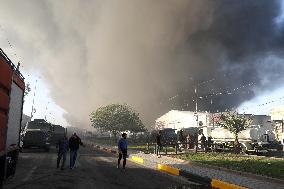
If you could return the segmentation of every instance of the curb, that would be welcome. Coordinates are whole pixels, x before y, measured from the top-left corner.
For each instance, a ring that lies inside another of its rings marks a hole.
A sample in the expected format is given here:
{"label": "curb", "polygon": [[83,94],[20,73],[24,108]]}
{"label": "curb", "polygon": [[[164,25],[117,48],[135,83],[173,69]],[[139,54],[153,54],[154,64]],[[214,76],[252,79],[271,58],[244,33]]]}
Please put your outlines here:
{"label": "curb", "polygon": [[226,182],[216,179],[212,179],[211,182],[211,187],[215,188],[226,189],[224,188],[229,189],[246,189],[248,188],[237,185]]}
{"label": "curb", "polygon": [[[221,189],[247,189],[249,188],[227,182],[217,179],[207,177],[203,177],[199,175],[194,174],[184,170],[173,167],[168,165],[162,164],[157,163],[156,169],[160,171],[163,171],[176,176],[181,176],[189,180],[209,187]],[[144,164],[144,159],[138,156],[131,156],[131,160],[136,163],[143,164]]]}
{"label": "curb", "polygon": [[195,162],[190,161],[191,164],[194,165],[202,167],[205,167],[218,170],[225,171],[231,173],[237,174],[243,176],[250,177],[255,179],[264,180],[271,182],[272,181],[279,184],[284,184],[284,180],[282,180],[275,178],[262,175],[255,174],[247,172],[243,172],[235,170],[228,169],[223,167],[219,167],[212,165],[205,164],[201,163]]}
{"label": "curb", "polygon": [[165,171],[165,172],[178,176],[180,176],[180,170],[177,168],[169,166],[164,164],[159,164],[158,162],[157,166],[157,170]]}
{"label": "curb", "polygon": [[[213,178],[205,177],[203,177],[199,175],[191,173],[187,171],[170,166],[165,164],[161,164],[157,163],[156,166],[156,170],[162,171],[176,176],[180,176],[185,178],[191,181],[210,187],[218,189],[248,189],[248,188],[217,179]],[[138,156],[131,156],[130,159],[131,161],[136,163],[139,164],[145,164],[145,160],[142,158]],[[95,147],[97,148],[116,155],[117,151],[116,150],[110,149],[96,145]]]}
{"label": "curb", "polygon": [[131,160],[134,162],[141,164],[144,164],[144,159],[141,158],[137,156],[131,156]]}

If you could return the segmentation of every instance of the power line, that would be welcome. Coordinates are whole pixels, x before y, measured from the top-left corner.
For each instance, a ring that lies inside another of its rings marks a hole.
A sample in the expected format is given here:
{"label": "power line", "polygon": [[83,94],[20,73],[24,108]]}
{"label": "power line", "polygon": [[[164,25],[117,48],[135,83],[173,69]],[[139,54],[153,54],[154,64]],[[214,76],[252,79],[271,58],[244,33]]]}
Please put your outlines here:
{"label": "power line", "polygon": [[237,87],[230,90],[227,90],[219,92],[215,92],[211,94],[208,94],[204,96],[199,96],[198,99],[211,98],[209,97],[224,95],[231,95],[236,94],[236,91],[238,91],[247,87],[250,87],[254,85],[253,81],[252,83],[248,83],[248,84]]}
{"label": "power line", "polygon": [[[23,67],[21,59],[17,54],[14,47],[13,46],[11,42],[8,38],[9,37],[5,37],[6,40],[11,50],[11,52],[14,56],[17,61],[18,59],[19,64],[20,62],[21,64],[22,69]],[[3,33],[4,34],[7,32],[5,31],[3,26],[1,25],[0,24],[0,29]]]}
{"label": "power line", "polygon": [[[251,105],[250,108],[255,107],[261,107],[269,105],[280,101],[284,100],[284,96],[283,96],[281,97],[280,97],[275,100],[267,101],[263,103],[252,106]],[[245,107],[241,109],[245,112],[245,111],[250,109],[249,108],[248,106],[245,106]],[[259,110],[255,112],[261,111]]]}

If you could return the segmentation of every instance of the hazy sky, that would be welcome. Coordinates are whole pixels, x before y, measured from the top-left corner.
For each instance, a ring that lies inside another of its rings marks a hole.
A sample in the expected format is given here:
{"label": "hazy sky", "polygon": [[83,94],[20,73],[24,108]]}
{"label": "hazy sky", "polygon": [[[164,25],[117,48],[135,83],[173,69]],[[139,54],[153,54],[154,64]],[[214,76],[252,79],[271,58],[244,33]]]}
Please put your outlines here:
{"label": "hazy sky", "polygon": [[[200,96],[220,91],[225,93],[250,83],[254,85],[238,90],[231,95],[215,96],[200,101],[200,110],[222,110],[240,107],[239,110],[249,113],[269,113],[270,107],[283,104],[283,99],[260,107],[256,105],[280,98],[284,91],[282,84],[284,80],[283,73],[284,69],[283,60],[284,55],[283,2],[279,0],[240,1],[204,0],[88,0],[81,1],[77,0],[25,0],[0,0],[0,46],[14,62],[22,61],[22,69],[27,82],[31,84],[32,91],[26,99],[24,113],[30,115],[34,90],[37,85],[35,101],[35,118],[44,118],[46,114],[49,121],[65,125],[89,127],[89,114],[98,107],[115,102],[131,104],[140,114],[147,126],[153,124],[156,118],[172,109],[194,110],[194,84],[214,78],[214,81],[206,84],[199,89]],[[168,100],[177,95],[176,99]]]}
{"label": "hazy sky", "polygon": [[25,77],[25,82],[30,84],[31,91],[30,92],[25,98],[24,108],[23,111],[25,115],[31,116],[31,112],[33,104],[33,100],[34,101],[34,105],[35,113],[33,113],[33,118],[37,118],[41,119],[46,118],[46,120],[55,124],[59,124],[65,126],[69,125],[68,124],[63,116],[66,111],[56,104],[54,100],[51,98],[49,88],[47,84],[48,82],[44,81],[44,78],[42,78],[40,72],[36,70],[34,70],[30,71],[31,75],[30,73],[25,71],[24,67],[22,67],[22,73]]}

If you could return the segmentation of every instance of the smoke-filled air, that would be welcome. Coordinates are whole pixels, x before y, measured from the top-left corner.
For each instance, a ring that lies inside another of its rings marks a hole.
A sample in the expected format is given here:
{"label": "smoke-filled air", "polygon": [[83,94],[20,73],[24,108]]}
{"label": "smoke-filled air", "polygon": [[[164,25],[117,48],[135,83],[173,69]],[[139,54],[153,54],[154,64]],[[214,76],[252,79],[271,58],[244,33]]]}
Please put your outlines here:
{"label": "smoke-filled air", "polygon": [[[254,97],[260,91],[276,89],[284,79],[283,51],[284,43],[284,17],[282,1],[272,0],[249,0],[245,1],[215,0],[87,0],[83,1],[67,0],[61,1],[53,0],[45,1],[31,0],[27,1],[3,0],[0,15],[1,35],[7,35],[21,59],[22,63],[27,69],[40,71],[50,90],[50,94],[57,104],[66,110],[66,118],[71,125],[90,125],[89,116],[92,111],[101,106],[111,103],[127,103],[136,109],[147,126],[153,125],[156,118],[172,109],[185,110],[195,110],[194,98],[198,97],[198,111],[222,111],[238,107],[241,103]],[[195,86],[197,90],[195,95]]]}

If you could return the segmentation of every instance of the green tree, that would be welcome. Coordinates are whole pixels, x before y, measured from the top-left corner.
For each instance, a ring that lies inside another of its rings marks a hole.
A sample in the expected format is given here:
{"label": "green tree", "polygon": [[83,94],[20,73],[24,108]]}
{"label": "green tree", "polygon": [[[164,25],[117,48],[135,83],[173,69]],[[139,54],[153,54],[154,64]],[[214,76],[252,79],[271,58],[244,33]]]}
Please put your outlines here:
{"label": "green tree", "polygon": [[111,104],[106,106],[98,108],[97,110],[92,112],[90,116],[90,118],[93,127],[103,131],[109,131],[116,137],[119,132],[128,131],[135,133],[140,132],[145,130],[145,127],[139,117],[139,114],[136,112],[129,106],[125,104]]}
{"label": "green tree", "polygon": [[25,87],[24,96],[24,98],[28,95],[31,90],[30,85],[28,82]]}
{"label": "green tree", "polygon": [[241,149],[241,147],[238,138],[240,132],[247,129],[250,125],[252,120],[251,117],[248,117],[242,114],[239,114],[235,112],[229,112],[221,114],[219,122],[220,126],[226,129],[232,133],[233,133],[235,138],[234,147],[236,153],[240,153]]}

